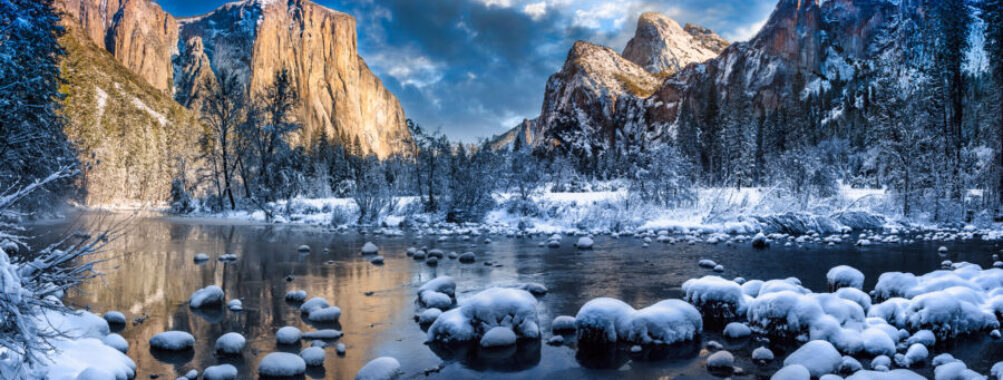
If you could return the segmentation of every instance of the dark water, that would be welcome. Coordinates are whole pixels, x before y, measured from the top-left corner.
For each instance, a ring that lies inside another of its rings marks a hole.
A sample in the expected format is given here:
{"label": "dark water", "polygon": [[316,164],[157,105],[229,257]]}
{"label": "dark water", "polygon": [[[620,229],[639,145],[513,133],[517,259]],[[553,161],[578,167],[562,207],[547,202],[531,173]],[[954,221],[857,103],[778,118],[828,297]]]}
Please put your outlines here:
{"label": "dark water", "polygon": [[[572,247],[576,238],[565,237],[561,248],[538,247],[541,238],[525,239],[491,236],[492,244],[481,244],[482,237],[466,240],[454,236],[440,242],[437,236],[386,236],[335,232],[321,227],[242,224],[223,221],[168,218],[130,218],[123,233],[101,255],[104,276],[67,297],[72,304],[99,313],[117,309],[130,318],[149,315],[143,324],[130,324],[119,332],[131,344],[128,354],[138,365],[137,379],[159,374],[170,380],[190,370],[228,362],[240,368],[242,378],[254,378],[258,362],[270,351],[299,352],[299,348],[277,348],[273,332],[289,324],[305,331],[331,327],[343,330],[347,354],[340,358],[330,346],[323,371],[308,372],[307,378],[350,379],[369,359],[390,355],[401,362],[406,378],[611,378],[708,377],[699,343],[655,352],[629,353],[626,347],[613,353],[579,354],[572,339],[560,347],[530,341],[510,350],[483,352],[473,349],[435,350],[423,344],[426,335],[414,320],[416,288],[435,276],[450,275],[456,280],[459,299],[491,286],[535,281],[549,288],[549,294],[539,298],[538,311],[545,342],[550,336],[550,323],[556,315],[574,315],[582,304],[595,297],[614,297],[640,308],[667,298],[682,298],[681,283],[711,272],[697,266],[698,259],[709,258],[726,267],[722,276],[762,280],[795,276],[813,291],[826,291],[826,271],[834,265],[850,264],[867,274],[865,289],[872,288],[880,273],[892,270],[922,274],[937,269],[944,259],[991,265],[991,253],[998,250],[996,243],[979,241],[901,245],[779,247],[756,251],[749,246],[659,244],[643,247],[639,239],[597,236],[594,250],[580,251]],[[312,326],[302,319],[296,305],[287,304],[283,295],[289,290],[307,290],[308,297],[321,296],[344,311],[337,326]],[[987,373],[993,362],[1003,359],[1003,343],[978,336],[933,351],[950,351],[978,372]],[[224,288],[227,299],[242,299],[244,311],[194,312],[186,305],[191,292],[211,284]],[[759,346],[747,340],[730,341],[708,330],[702,341],[717,340],[730,350],[747,378],[766,377],[780,367],[782,352],[772,365],[761,367],[749,362],[751,350]],[[197,337],[195,351],[180,355],[152,354],[147,340],[165,330],[185,330]],[[465,265],[445,258],[434,268],[403,254],[408,246],[423,246],[458,252],[475,251],[478,263]],[[213,351],[216,338],[234,330],[249,340],[241,357],[217,357]],[[71,227],[64,223],[35,226],[36,242],[50,240]],[[377,244],[387,262],[377,267],[357,252],[367,240]],[[123,217],[86,214],[71,225],[99,228]],[[239,255],[237,263],[223,264],[215,259],[224,252]],[[204,265],[195,265],[193,255],[207,252],[212,259]],[[304,255],[295,251],[300,244],[310,244],[313,253]],[[935,253],[940,244],[951,248],[947,257]],[[930,376],[930,369],[918,370]],[[498,265],[484,266],[486,260]]]}

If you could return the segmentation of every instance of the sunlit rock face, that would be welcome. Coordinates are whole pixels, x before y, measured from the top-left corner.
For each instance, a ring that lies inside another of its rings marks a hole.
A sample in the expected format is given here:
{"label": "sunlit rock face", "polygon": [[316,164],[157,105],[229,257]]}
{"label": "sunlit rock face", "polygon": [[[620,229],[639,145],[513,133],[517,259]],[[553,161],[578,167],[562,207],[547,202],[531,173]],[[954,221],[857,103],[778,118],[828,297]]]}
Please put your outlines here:
{"label": "sunlit rock face", "polygon": [[162,10],[159,5],[149,0],[57,0],[56,5],[80,22],[83,34],[90,38],[94,43],[110,52],[120,63],[145,80],[156,89],[169,92],[173,86],[173,71],[171,59],[177,52],[178,25],[174,17]]}
{"label": "sunlit rock face", "polygon": [[699,26],[688,24],[683,28],[674,20],[662,14],[654,12],[649,12],[641,15],[638,21],[634,37],[629,41],[624,50],[622,56],[652,73],[667,76],[677,72],[689,64],[702,62],[715,57],[728,46],[728,42],[710,30]]}
{"label": "sunlit rock face", "polygon": [[297,115],[304,128],[296,143],[307,146],[323,131],[347,145],[358,147],[358,154],[375,154],[381,157],[411,149],[411,137],[405,122],[406,118],[398,100],[369,69],[357,50],[356,22],[352,16],[323,7],[307,0],[280,1],[250,0],[229,3],[203,16],[175,19],[150,0],[58,0],[60,8],[79,21],[84,34],[97,44],[113,54],[121,64],[156,88],[174,96],[183,105],[197,110],[198,98],[221,72],[235,73],[251,94],[259,93],[272,82],[276,71],[288,70],[299,94]]}

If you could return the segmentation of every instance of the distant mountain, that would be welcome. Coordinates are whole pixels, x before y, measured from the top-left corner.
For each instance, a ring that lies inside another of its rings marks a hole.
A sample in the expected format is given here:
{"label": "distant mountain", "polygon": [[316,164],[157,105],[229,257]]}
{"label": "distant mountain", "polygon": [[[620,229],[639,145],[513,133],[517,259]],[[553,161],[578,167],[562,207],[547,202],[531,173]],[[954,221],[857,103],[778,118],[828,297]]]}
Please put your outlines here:
{"label": "distant mountain", "polygon": [[[533,121],[530,134],[511,131],[495,138],[495,145],[503,147],[504,137],[516,134],[533,136],[531,145],[538,146],[544,144],[578,150],[586,153],[602,147],[617,139],[621,132],[622,121],[634,117],[623,112],[630,105],[645,101],[661,88],[665,79],[682,68],[713,58],[729,44],[709,30],[695,25],[687,25],[685,29],[672,19],[657,13],[646,13],[640,16],[635,36],[629,42],[622,55],[611,49],[579,40],[573,45],[561,70],[548,79],[540,116]],[[648,126],[649,139],[661,138],[667,132],[662,124]],[[528,130],[524,122],[514,130]]]}
{"label": "distant mountain", "polygon": [[405,123],[405,115],[396,97],[386,89],[358,54],[355,19],[349,15],[320,6],[308,0],[273,1],[265,0],[246,0],[229,3],[203,16],[175,19],[150,0],[57,0],[59,6],[80,23],[83,35],[112,54],[121,64],[142,78],[152,87],[174,96],[182,105],[198,108],[197,96],[223,71],[236,72],[252,94],[270,84],[276,71],[288,69],[300,95],[298,117],[305,126],[299,144],[309,145],[322,129],[346,144],[358,143],[362,153],[373,153],[382,157],[411,148],[411,137]]}

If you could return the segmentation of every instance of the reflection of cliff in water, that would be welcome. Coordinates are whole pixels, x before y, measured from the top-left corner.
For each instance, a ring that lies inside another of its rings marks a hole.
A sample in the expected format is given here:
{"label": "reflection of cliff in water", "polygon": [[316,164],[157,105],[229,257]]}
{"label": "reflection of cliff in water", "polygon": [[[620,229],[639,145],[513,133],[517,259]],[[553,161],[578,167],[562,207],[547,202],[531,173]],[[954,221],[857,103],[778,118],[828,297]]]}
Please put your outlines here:
{"label": "reflection of cliff in water", "polygon": [[[182,373],[191,368],[200,369],[223,363],[235,364],[243,377],[249,377],[264,353],[275,351],[298,352],[298,347],[276,347],[274,333],[281,326],[294,325],[305,332],[323,328],[343,329],[354,333],[341,339],[361,355],[337,360],[333,349],[328,349],[327,371],[312,371],[311,375],[333,378],[350,378],[365,362],[362,353],[372,351],[379,340],[370,338],[389,326],[374,323],[401,312],[408,302],[392,297],[369,297],[365,291],[393,288],[410,280],[407,271],[372,266],[365,260],[357,260],[357,245],[344,243],[345,237],[322,233],[318,229],[255,225],[198,224],[158,219],[136,219],[128,222],[124,233],[101,253],[98,270],[105,274],[67,297],[73,305],[93,307],[96,312],[119,309],[131,320],[120,333],[130,344],[129,354],[141,370],[137,377],[148,375],[144,371],[160,368],[160,372]],[[289,290],[307,290],[309,297],[322,297],[345,311],[338,323],[310,324],[301,315],[297,307],[283,300]],[[237,298],[243,301],[243,311],[233,313],[224,306],[192,309],[186,304],[192,292],[208,285],[219,285],[225,292],[227,301]],[[154,335],[167,330],[190,331],[196,338],[195,350],[179,353],[150,351],[147,340]],[[214,354],[215,339],[227,332],[239,332],[247,338],[247,347],[241,356],[218,356]],[[216,259],[225,252],[238,255],[237,262],[223,263]],[[296,246],[309,243],[314,248],[311,254],[296,253]],[[193,257],[197,253],[208,253],[211,259],[207,262],[195,264]],[[83,225],[106,219],[86,214],[81,221]],[[132,318],[146,316],[142,323],[133,323]],[[330,239],[340,238],[340,244],[330,245]],[[329,246],[330,254],[322,253]]]}

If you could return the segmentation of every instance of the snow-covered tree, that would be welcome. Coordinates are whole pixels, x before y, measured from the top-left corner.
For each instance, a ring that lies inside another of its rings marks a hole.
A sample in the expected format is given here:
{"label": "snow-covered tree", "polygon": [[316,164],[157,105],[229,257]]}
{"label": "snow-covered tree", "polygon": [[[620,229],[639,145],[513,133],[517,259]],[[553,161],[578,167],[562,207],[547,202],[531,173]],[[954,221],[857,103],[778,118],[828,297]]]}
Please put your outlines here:
{"label": "snow-covered tree", "polygon": [[[1,0],[0,5],[0,183],[9,186],[18,183],[27,183],[46,178],[61,167],[77,165],[75,153],[63,132],[64,121],[58,111],[59,87],[60,83],[58,61],[63,51],[57,40],[64,30],[58,25],[58,16],[54,13],[51,0]],[[60,177],[44,189],[20,198],[22,208],[32,209],[50,205],[71,190],[72,177]]]}

